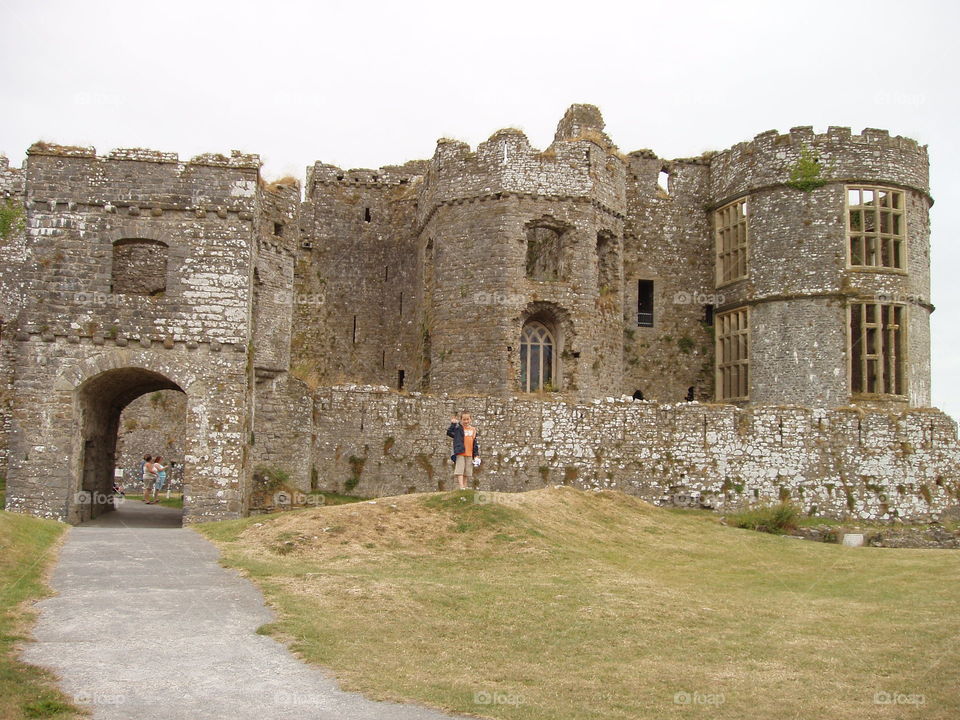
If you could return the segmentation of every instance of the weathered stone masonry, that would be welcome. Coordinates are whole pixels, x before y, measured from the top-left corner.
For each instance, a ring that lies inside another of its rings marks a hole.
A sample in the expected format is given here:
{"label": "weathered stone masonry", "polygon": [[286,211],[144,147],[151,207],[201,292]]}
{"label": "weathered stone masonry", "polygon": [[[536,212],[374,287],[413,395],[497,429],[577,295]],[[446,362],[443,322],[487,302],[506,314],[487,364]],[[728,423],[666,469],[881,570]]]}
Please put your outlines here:
{"label": "weathered stone masonry", "polygon": [[[929,406],[929,191],[926,147],[881,130],[765,133],[720,153],[667,161],[644,149],[624,155],[613,144],[595,107],[575,104],[560,122],[552,145],[540,152],[518,130],[500,130],[475,149],[442,139],[432,159],[377,169],[345,170],[318,162],[308,169],[304,187],[290,177],[267,185],[256,155],[202,155],[188,162],[151,150],[118,150],[100,157],[91,149],[35,143],[22,170],[0,158],[0,195],[21,213],[0,242],[0,471],[8,476],[8,508],[78,522],[109,507],[106,493],[117,457],[117,427],[122,409],[143,394],[172,389],[185,394],[183,443],[187,522],[246,514],[256,476],[282,470],[294,488],[356,489],[371,494],[438,489],[449,472],[443,427],[450,412],[467,404],[484,427],[490,453],[478,478],[485,488],[517,490],[546,483],[619,488],[653,500],[722,506],[790,496],[812,512],[890,517],[939,513],[956,503],[958,448],[954,423]],[[742,271],[724,278],[720,219],[742,207]],[[875,188],[898,203],[890,219],[873,189],[861,222],[847,207],[851,188]],[[883,262],[854,262],[853,230],[876,235]],[[346,389],[345,382],[390,387],[391,391]]]}
{"label": "weathered stone masonry", "polygon": [[634,494],[654,503],[722,509],[736,508],[748,503],[791,500],[813,514],[878,519],[906,518],[925,519],[956,511],[960,488],[956,423],[938,410],[921,409],[887,413],[850,408],[815,410],[799,407],[741,407],[692,403],[668,404],[609,398],[578,405],[519,398],[409,396],[379,388],[345,386],[319,391],[314,456],[321,489],[342,491],[347,480],[357,477],[356,493],[384,495],[452,489],[450,443],[444,434],[452,410],[470,410],[479,429],[484,460],[474,476],[474,485],[484,490],[523,491],[558,483],[588,489],[615,489]]}

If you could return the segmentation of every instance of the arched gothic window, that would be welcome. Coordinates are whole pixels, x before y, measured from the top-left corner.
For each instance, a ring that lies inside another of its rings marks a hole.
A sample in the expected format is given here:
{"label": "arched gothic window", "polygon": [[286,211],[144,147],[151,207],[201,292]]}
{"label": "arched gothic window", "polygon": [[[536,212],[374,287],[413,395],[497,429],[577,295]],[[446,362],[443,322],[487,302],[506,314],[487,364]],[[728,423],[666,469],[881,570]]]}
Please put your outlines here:
{"label": "arched gothic window", "polygon": [[555,389],[555,340],[551,331],[542,323],[538,321],[529,321],[522,328],[520,348],[520,380],[521,390],[525,392],[535,392]]}

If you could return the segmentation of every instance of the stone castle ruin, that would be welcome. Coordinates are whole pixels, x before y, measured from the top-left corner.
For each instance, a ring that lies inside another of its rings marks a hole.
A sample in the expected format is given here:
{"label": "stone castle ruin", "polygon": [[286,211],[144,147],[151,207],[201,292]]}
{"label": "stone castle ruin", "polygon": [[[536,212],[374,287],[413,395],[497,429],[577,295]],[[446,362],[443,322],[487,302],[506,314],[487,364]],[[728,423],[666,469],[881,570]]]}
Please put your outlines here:
{"label": "stone castle ruin", "polygon": [[956,424],[930,405],[929,193],[927,148],[880,130],[770,131],[726,151],[667,161],[646,150],[622,154],[608,137],[596,107],[573,105],[546,151],[534,150],[519,130],[503,129],[473,150],[461,142],[441,140],[432,159],[372,170],[347,170],[316,162],[302,187],[294,178],[266,183],[256,154],[202,155],[185,163],[173,154],[137,149],[98,155],[90,148],[34,143],[21,170],[0,159],[0,286],[1,470],[8,478],[7,508],[77,523],[109,508],[121,412],[140,396],[169,389],[183,394],[185,521],[240,517],[263,503],[257,483],[281,477],[285,491],[346,490],[372,495],[443,489],[451,474],[444,428],[451,410],[471,409],[484,437],[485,461],[475,480],[483,488],[520,491],[549,483],[624,490],[650,500],[715,507],[790,498],[812,513],[878,518],[929,517],[956,507],[960,491]]}

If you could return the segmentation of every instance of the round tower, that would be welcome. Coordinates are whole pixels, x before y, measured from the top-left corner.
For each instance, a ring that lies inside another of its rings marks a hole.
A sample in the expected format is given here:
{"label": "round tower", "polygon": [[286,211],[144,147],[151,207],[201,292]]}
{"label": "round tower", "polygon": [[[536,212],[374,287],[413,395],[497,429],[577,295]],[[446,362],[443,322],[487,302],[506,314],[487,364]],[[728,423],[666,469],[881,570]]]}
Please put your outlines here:
{"label": "round tower", "polygon": [[930,383],[929,209],[931,205],[926,148],[911,140],[869,128],[855,137],[848,128],[833,128],[818,136],[807,126],[782,135],[773,130],[710,158],[711,229],[715,250],[716,292],[720,301],[716,321],[716,398],[721,401],[836,406],[850,404],[920,406],[929,405]]}
{"label": "round tower", "polygon": [[603,130],[603,120],[594,106],[575,105],[567,111],[548,150],[533,149],[522,131],[501,129],[473,152],[464,143],[440,140],[419,196],[420,244],[425,270],[424,334],[430,390],[498,394],[560,392],[584,399],[618,391],[622,372],[622,239],[625,204],[625,165]]}

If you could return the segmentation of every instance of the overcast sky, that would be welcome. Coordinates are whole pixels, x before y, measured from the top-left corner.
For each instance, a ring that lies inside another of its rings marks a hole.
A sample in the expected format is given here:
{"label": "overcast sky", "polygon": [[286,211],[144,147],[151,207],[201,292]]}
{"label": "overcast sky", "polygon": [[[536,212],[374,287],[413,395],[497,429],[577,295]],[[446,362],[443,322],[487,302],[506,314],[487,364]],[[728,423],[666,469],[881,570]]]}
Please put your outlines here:
{"label": "overcast sky", "polygon": [[17,166],[34,140],[95,146],[102,154],[116,147],[141,147],[178,152],[181,157],[238,149],[261,154],[267,178],[290,174],[303,179],[305,166],[319,160],[347,167],[377,167],[431,156],[438,137],[453,137],[475,145],[503,126],[522,128],[536,147],[546,148],[566,107],[577,101],[599,105],[612,140],[625,152],[648,147],[666,159],[723,149],[765,130],[811,125],[820,133],[829,125],[884,128],[927,144],[931,158],[933,299],[933,403],[960,419],[960,322],[960,246],[960,153],[958,149],[960,6],[952,1],[870,2],[575,2],[300,2],[284,1],[181,2],[0,0],[3,39],[0,43],[0,150]]}

